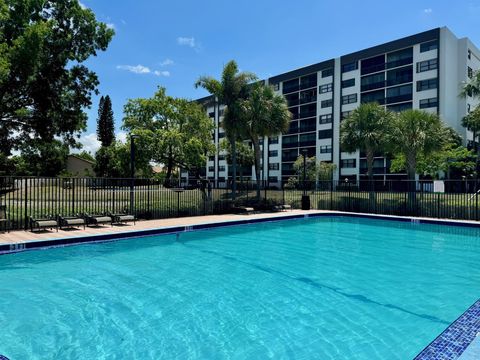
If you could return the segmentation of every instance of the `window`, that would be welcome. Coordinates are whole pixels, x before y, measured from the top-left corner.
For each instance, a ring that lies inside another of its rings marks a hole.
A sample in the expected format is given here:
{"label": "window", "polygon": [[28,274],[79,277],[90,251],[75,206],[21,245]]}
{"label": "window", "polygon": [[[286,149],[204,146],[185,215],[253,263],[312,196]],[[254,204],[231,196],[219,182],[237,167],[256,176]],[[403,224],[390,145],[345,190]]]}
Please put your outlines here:
{"label": "window", "polygon": [[302,146],[315,146],[316,142],[315,135],[317,134],[313,133],[310,133],[306,134],[301,134],[299,137],[299,145]]}
{"label": "window", "polygon": [[333,76],[333,68],[328,68],[330,69],[326,69],[321,72],[322,79],[323,78],[327,78],[325,77]]}
{"label": "window", "polygon": [[353,111],[343,111],[341,114],[341,119],[339,120],[343,120],[347,118],[351,115]]}
{"label": "window", "polygon": [[405,110],[412,109],[412,102],[408,102],[406,103],[398,104],[387,106],[387,109],[394,112],[400,112]]}
{"label": "window", "polygon": [[278,136],[273,137],[269,138],[269,143],[272,144],[278,144],[279,140]]}
{"label": "window", "polygon": [[275,83],[274,85],[273,83],[273,87],[274,91],[279,91],[279,83]]}
{"label": "window", "polygon": [[220,172],[226,171],[224,170],[226,169],[224,165],[221,166],[219,166],[218,169]]}
{"label": "window", "polygon": [[325,108],[333,106],[332,105],[332,99],[327,99],[329,100],[323,100],[321,103],[321,108]]}
{"label": "window", "polygon": [[437,69],[437,60],[436,58],[434,59],[428,60],[420,62],[417,63],[417,73],[423,72],[431,70]]}
{"label": "window", "polygon": [[436,107],[438,106],[438,102],[437,98],[428,98],[430,99],[426,99],[420,100],[419,104],[419,108],[422,109],[434,107]]}
{"label": "window", "polygon": [[297,91],[299,90],[299,78],[283,82],[283,94],[284,94]]}
{"label": "window", "polygon": [[434,78],[430,79],[418,81],[417,82],[417,92],[432,89],[436,89],[437,87],[438,80],[437,78]]}
{"label": "window", "polygon": [[361,91],[366,91],[385,87],[385,74],[384,72],[376,74],[362,77],[361,80]]}
{"label": "window", "polygon": [[214,172],[215,171],[215,167],[213,166],[209,166],[208,169],[209,172]]}
{"label": "window", "polygon": [[438,44],[437,40],[433,40],[425,43],[420,44],[420,53],[425,52],[433,50],[438,49]]}
{"label": "window", "polygon": [[319,93],[321,94],[331,92],[333,91],[333,84],[331,83],[323,85],[322,84],[319,88]]}
{"label": "window", "polygon": [[467,76],[470,78],[474,77],[473,76],[473,71],[471,67],[467,67]]}
{"label": "window", "polygon": [[208,160],[211,161],[215,161],[215,156],[209,156]]}
{"label": "window", "polygon": [[345,160],[341,160],[341,168],[355,168],[356,166],[356,159],[343,159]]}
{"label": "window", "polygon": [[297,149],[294,149],[290,150],[286,150],[282,151],[282,161],[296,161],[298,157],[298,151]]}
{"label": "window", "polygon": [[332,123],[333,116],[331,115],[333,114],[326,114],[324,115],[320,115],[319,120],[319,124],[325,124]]}
{"label": "window", "polygon": [[215,112],[211,112],[207,115],[211,118],[214,118],[215,116]]}
{"label": "window", "polygon": [[317,73],[315,73],[310,75],[302,77],[300,80],[300,88],[303,89],[314,87],[318,86],[317,85]]}
{"label": "window", "polygon": [[287,102],[287,106],[289,107],[298,105],[299,103],[299,93],[297,92],[289,94],[288,94],[284,96]]}
{"label": "window", "polygon": [[358,102],[357,101],[357,94],[349,94],[351,95],[346,95],[342,96],[342,105],[354,103]]}
{"label": "window", "polygon": [[467,104],[467,113],[470,113],[471,111],[471,105],[469,104]]}
{"label": "window", "polygon": [[413,78],[413,67],[411,66],[406,66],[408,67],[404,67],[393,70],[388,71],[387,76],[387,86],[399,85],[405,83],[412,82]]}
{"label": "window", "polygon": [[270,150],[268,154],[269,157],[277,157],[278,155],[278,150]]}
{"label": "window", "polygon": [[355,62],[347,63],[342,65],[342,73],[343,73],[355,70],[358,68],[358,63],[357,61],[353,61]]}
{"label": "window", "polygon": [[270,163],[269,166],[269,170],[279,170],[279,163]]}
{"label": "window", "polygon": [[219,133],[218,136],[219,140],[220,139],[225,137],[225,133],[223,132],[224,133]]}
{"label": "window", "polygon": [[471,58],[471,55],[472,53],[470,49],[468,49],[467,56],[467,57],[470,61]]}
{"label": "window", "polygon": [[312,118],[308,119],[305,119],[300,121],[300,132],[304,132],[315,131],[316,129],[316,118]]}
{"label": "window", "polygon": [[404,65],[411,64],[413,61],[413,48],[409,48],[397,51],[387,54],[387,69],[390,68],[398,67]]}
{"label": "window", "polygon": [[361,73],[362,75],[381,71],[385,69],[385,55],[381,55],[367,59],[361,61]]}
{"label": "window", "polygon": [[226,156],[224,155],[219,155],[218,158],[219,161],[224,161],[226,158]]}
{"label": "window", "polygon": [[282,139],[282,147],[286,148],[293,147],[298,147],[298,136],[296,135],[292,135],[294,136],[283,136]]}
{"label": "window", "polygon": [[333,133],[332,129],[329,129],[325,130],[319,130],[318,133],[318,139],[328,139],[333,137]]}
{"label": "window", "polygon": [[393,103],[402,102],[410,100],[412,100],[412,95],[413,91],[412,86],[413,85],[409,84],[407,85],[406,85],[390,88],[387,89],[387,103]]}
{"label": "window", "polygon": [[354,79],[343,80],[342,83],[342,88],[346,88],[350,87],[355,86],[355,79],[353,78]]}
{"label": "window", "polygon": [[326,145],[324,146],[320,146],[320,153],[332,153],[332,146],[330,145]]}
{"label": "window", "polygon": [[300,118],[312,117],[316,117],[316,104],[307,104],[309,105],[304,105],[300,107]]}
{"label": "window", "polygon": [[268,181],[271,182],[275,183],[278,182],[278,177],[274,176],[269,176]]}
{"label": "window", "polygon": [[317,96],[317,92],[316,87],[315,89],[307,90],[300,92],[300,104],[308,103],[316,101]]}
{"label": "window", "polygon": [[361,103],[368,103],[375,102],[381,105],[385,104],[385,92],[382,88],[381,90],[379,90],[361,94]]}

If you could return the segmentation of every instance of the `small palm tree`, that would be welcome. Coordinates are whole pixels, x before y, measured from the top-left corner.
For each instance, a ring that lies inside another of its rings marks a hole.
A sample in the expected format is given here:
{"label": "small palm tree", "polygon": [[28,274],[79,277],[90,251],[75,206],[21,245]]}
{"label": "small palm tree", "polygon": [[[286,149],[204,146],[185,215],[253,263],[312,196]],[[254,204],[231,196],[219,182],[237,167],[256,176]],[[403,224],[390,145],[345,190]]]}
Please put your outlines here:
{"label": "small palm tree", "polygon": [[246,99],[239,102],[244,133],[252,142],[254,150],[257,198],[260,199],[260,189],[261,185],[260,172],[260,159],[261,155],[260,146],[260,138],[277,135],[288,131],[291,116],[284,96],[276,94],[272,87],[261,84],[255,84]]}
{"label": "small palm tree", "polygon": [[472,96],[478,98],[480,97],[480,71],[478,71],[473,74],[473,76],[468,82],[464,83],[463,84],[462,89],[460,95],[462,97]]}
{"label": "small palm tree", "polygon": [[371,185],[373,178],[373,169],[375,153],[382,152],[386,149],[389,129],[392,122],[393,117],[392,113],[376,103],[364,103],[354,110],[349,117],[341,122],[340,138],[342,150],[348,152],[353,152],[359,150],[364,151],[366,155],[368,179]]}
{"label": "small palm tree", "polygon": [[462,120],[462,126],[466,128],[467,130],[471,131],[473,135],[472,140],[474,150],[476,153],[476,177],[478,180],[478,176],[480,161],[480,147],[478,144],[477,138],[480,136],[480,107],[477,107],[466,116]]}
{"label": "small palm tree", "polygon": [[441,150],[445,143],[448,132],[444,129],[446,128],[437,114],[414,109],[415,110],[406,110],[398,114],[394,119],[391,129],[389,139],[389,143],[394,154],[405,158],[405,163],[409,180],[415,180],[417,166],[417,162],[420,156],[426,157],[434,152]]}
{"label": "small palm tree", "polygon": [[248,84],[257,79],[253,73],[239,71],[237,63],[232,60],[225,65],[222,72],[221,81],[208,76],[203,76],[199,78],[195,84],[196,88],[201,87],[205,89],[211,94],[215,96],[220,104],[226,105],[222,126],[225,130],[227,138],[231,145],[232,151],[232,162],[233,174],[232,185],[233,201],[236,197],[236,179],[237,169],[236,142],[239,138],[242,127],[240,121],[238,101],[242,99],[245,99],[248,93]]}

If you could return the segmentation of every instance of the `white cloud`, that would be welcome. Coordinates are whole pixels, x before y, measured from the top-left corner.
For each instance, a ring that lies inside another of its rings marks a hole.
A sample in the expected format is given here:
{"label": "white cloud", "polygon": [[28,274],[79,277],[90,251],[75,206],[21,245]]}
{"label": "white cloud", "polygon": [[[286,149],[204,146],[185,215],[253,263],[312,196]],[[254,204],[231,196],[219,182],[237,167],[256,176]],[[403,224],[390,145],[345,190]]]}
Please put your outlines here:
{"label": "white cloud", "polygon": [[80,140],[79,141],[82,145],[82,149],[76,149],[71,152],[76,152],[78,153],[84,151],[86,151],[93,155],[94,155],[96,151],[100,148],[101,144],[99,140],[97,138],[97,134],[95,133],[91,133],[86,135],[81,136]]}
{"label": "white cloud", "polygon": [[161,71],[155,70],[154,73],[156,76],[161,76],[168,77],[170,76],[170,72],[168,71]]}
{"label": "white cloud", "polygon": [[150,68],[147,67],[139,64],[139,65],[134,66],[130,65],[118,65],[116,68],[120,70],[124,70],[137,74],[146,74],[151,73],[151,72]]}
{"label": "white cloud", "polygon": [[128,134],[127,133],[123,131],[120,131],[116,133],[116,140],[117,140],[123,143],[126,143],[127,141]]}
{"label": "white cloud", "polygon": [[422,11],[426,14],[431,14],[433,12],[432,8],[427,8]]}
{"label": "white cloud", "polygon": [[174,63],[174,61],[168,58],[166,58],[166,59],[159,63],[159,65],[163,67],[164,66],[173,65]]}
{"label": "white cloud", "polygon": [[177,39],[177,43],[182,46],[188,46],[194,48],[196,45],[194,37],[178,37]]}
{"label": "white cloud", "polygon": [[107,28],[115,30],[115,24],[113,23],[108,23],[106,24]]}
{"label": "white cloud", "polygon": [[87,9],[87,6],[81,2],[79,0],[79,4],[82,9]]}

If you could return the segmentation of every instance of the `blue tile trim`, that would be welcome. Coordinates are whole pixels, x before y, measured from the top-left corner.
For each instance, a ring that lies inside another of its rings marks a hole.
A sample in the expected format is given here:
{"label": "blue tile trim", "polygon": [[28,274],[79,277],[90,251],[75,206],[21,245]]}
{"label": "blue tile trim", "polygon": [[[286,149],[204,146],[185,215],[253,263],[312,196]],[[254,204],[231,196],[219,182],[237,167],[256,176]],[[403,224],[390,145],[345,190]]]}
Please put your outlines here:
{"label": "blue tile trim", "polygon": [[450,325],[435,339],[416,356],[413,360],[450,360],[457,359],[467,348],[475,338],[478,332],[480,332],[480,300],[478,300],[469,308],[456,320]]}

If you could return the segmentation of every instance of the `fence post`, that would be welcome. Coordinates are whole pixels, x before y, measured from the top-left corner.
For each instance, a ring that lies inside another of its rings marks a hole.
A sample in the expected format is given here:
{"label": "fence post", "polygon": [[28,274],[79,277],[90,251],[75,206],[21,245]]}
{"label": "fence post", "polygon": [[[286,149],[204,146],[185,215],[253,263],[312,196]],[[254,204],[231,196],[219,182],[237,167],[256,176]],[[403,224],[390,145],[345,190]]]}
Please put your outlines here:
{"label": "fence post", "polygon": [[72,207],[71,214],[72,216],[75,212],[75,178],[71,178],[72,187],[72,203],[71,201]]}
{"label": "fence post", "polygon": [[30,179],[26,178],[25,179],[25,190],[24,197],[25,195],[24,204],[24,229],[27,230],[28,230],[28,180]]}
{"label": "fence post", "polygon": [[479,193],[477,192],[478,190],[477,191],[478,186],[478,182],[476,182],[475,191],[475,218],[477,222],[479,220],[478,213],[478,199]]}
{"label": "fence post", "polygon": [[330,210],[333,210],[333,194],[334,184],[334,180],[332,180],[330,184]]}

